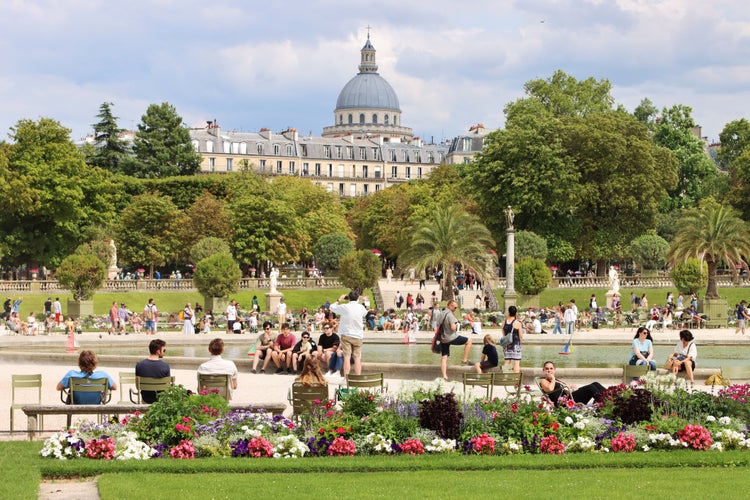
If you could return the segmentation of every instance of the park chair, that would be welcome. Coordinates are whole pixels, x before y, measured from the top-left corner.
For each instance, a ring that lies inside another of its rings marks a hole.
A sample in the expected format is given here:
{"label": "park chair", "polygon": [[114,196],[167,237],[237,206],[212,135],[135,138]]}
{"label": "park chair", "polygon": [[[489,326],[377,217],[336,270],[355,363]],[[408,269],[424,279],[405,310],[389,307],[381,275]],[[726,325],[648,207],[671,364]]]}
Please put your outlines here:
{"label": "park chair", "polygon": [[387,385],[384,381],[384,372],[379,373],[354,375],[356,374],[348,374],[346,378],[347,384],[347,388],[379,388],[380,392],[383,393],[387,392]]}
{"label": "park chair", "polygon": [[316,402],[325,403],[329,398],[329,388],[326,386],[306,386],[299,382],[294,382],[289,391],[288,400],[292,407],[294,417],[298,417],[304,413],[308,413],[312,411],[315,406]]}
{"label": "park chair", "polygon": [[[130,402],[124,398],[125,386],[133,386],[128,388],[129,392],[133,390],[135,386],[136,382],[136,377],[134,372],[119,372],[119,399],[118,404],[125,404]],[[131,399],[132,402],[132,396]]]}
{"label": "park chair", "polygon": [[205,374],[197,373],[198,383],[198,392],[200,393],[204,391],[218,391],[219,395],[228,401],[231,399],[231,375],[227,374]]}
{"label": "park chair", "polygon": [[[536,387],[538,388],[541,393],[543,397],[550,398],[544,391],[541,385],[541,381],[544,377],[535,377],[534,379]],[[572,394],[569,387],[566,386],[562,389],[560,397],[572,398]]]}
{"label": "park chair", "polygon": [[622,380],[625,385],[629,384],[634,379],[639,379],[644,377],[648,372],[650,368],[648,364],[644,365],[636,365],[624,364],[623,367],[623,376]]}
{"label": "park chair", "polygon": [[[32,375],[12,375],[11,388],[10,424],[10,431],[13,432],[14,428],[14,410],[18,410],[30,403],[29,402],[17,403],[16,400],[16,389],[37,389],[37,404],[41,404],[42,396],[42,374],[34,374]],[[43,428],[42,414],[39,417],[39,427]]]}
{"label": "park chair", "polygon": [[480,374],[474,373],[463,373],[463,378],[464,398],[466,394],[467,387],[474,386],[484,387],[486,390],[486,399],[492,399],[493,391],[493,373],[484,373]]}
{"label": "park chair", "polygon": [[174,384],[174,376],[169,376],[160,378],[146,377],[135,376],[135,389],[131,388],[129,391],[130,401],[136,404],[142,404],[142,391],[148,391],[157,393],[157,398],[159,393],[167,389]]}
{"label": "park chair", "polygon": [[493,375],[493,386],[499,386],[504,387],[506,392],[509,397],[519,400],[523,391],[522,382],[522,378],[523,374],[520,372],[517,373],[513,372],[495,372]]}
{"label": "park chair", "polygon": [[[68,388],[60,391],[61,400],[66,404],[100,404],[105,405],[109,403],[111,399],[111,393],[109,389],[109,380],[105,378],[92,379],[83,377],[85,378],[70,378],[70,384]],[[71,427],[72,414],[67,414],[67,426]],[[98,419],[101,424],[101,414]]]}
{"label": "park chair", "polygon": [[727,385],[750,382],[750,367],[746,366],[725,366],[721,368],[721,374],[724,384]]}

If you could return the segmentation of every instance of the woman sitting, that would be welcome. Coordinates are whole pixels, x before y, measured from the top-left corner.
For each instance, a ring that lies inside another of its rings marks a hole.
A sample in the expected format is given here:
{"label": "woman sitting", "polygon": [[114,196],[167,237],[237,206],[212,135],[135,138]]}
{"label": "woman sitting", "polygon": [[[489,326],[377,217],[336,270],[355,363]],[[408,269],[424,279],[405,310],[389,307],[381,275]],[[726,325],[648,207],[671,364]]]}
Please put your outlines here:
{"label": "woman sitting", "polygon": [[653,349],[653,341],[648,328],[643,326],[638,328],[632,343],[632,347],[633,353],[629,362],[630,365],[648,365],[650,370],[657,370],[656,363],[653,359],[654,352]]}
{"label": "woman sitting", "polygon": [[[62,390],[70,387],[70,378],[77,378],[100,379],[105,377],[108,381],[109,390],[116,390],[117,386],[113,378],[105,372],[96,370],[97,364],[97,359],[95,354],[89,350],[85,350],[80,353],[78,362],[79,370],[69,370],[57,385],[57,390]],[[74,393],[75,400],[71,402],[74,404],[100,404],[101,400],[102,394],[97,392]]]}
{"label": "woman sitting", "polygon": [[299,376],[295,378],[295,382],[298,382],[307,387],[320,386],[327,386],[327,381],[323,376],[319,364],[314,356],[307,356],[305,359],[302,372]]}
{"label": "woman sitting", "polygon": [[550,361],[546,361],[543,366],[544,378],[540,380],[539,384],[542,391],[550,400],[553,404],[557,405],[558,399],[564,394],[577,403],[587,404],[606,389],[598,382],[594,382],[585,386],[578,388],[574,385],[570,385],[555,378],[555,367],[554,363]]}
{"label": "woman sitting", "polygon": [[697,349],[694,342],[694,338],[692,334],[689,330],[682,330],[679,334],[680,339],[675,347],[674,352],[669,357],[667,361],[668,367],[671,367],[672,373],[676,375],[679,371],[685,371],[690,380],[691,387],[694,383],[694,370],[696,365],[697,355]]}

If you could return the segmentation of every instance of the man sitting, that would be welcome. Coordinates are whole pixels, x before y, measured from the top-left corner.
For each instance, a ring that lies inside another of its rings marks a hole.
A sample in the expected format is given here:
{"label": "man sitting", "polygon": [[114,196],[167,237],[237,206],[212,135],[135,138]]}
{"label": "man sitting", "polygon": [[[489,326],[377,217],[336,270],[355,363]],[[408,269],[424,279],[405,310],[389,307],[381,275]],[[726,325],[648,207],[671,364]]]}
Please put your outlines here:
{"label": "man sitting", "polygon": [[[170,366],[162,360],[165,350],[166,342],[160,339],[153,339],[149,344],[149,357],[138,362],[135,367],[135,376],[140,377],[161,378],[170,376]],[[150,404],[154,402],[158,399],[158,392],[154,391],[141,391],[141,398],[143,402]]]}
{"label": "man sitting", "polygon": [[[281,332],[276,338],[270,358],[277,367],[276,373],[281,374],[286,366],[286,373],[292,374],[292,351],[296,342],[295,336],[291,333],[291,329],[288,323],[281,324]],[[264,365],[264,370],[268,364],[268,359]]]}
{"label": "man sitting", "polygon": [[231,381],[229,390],[231,396],[231,391],[238,388],[238,371],[235,363],[230,360],[224,360],[221,356],[224,351],[224,344],[223,340],[219,338],[215,338],[210,343],[208,349],[211,355],[210,359],[199,366],[197,371],[199,374],[214,375],[230,375]]}

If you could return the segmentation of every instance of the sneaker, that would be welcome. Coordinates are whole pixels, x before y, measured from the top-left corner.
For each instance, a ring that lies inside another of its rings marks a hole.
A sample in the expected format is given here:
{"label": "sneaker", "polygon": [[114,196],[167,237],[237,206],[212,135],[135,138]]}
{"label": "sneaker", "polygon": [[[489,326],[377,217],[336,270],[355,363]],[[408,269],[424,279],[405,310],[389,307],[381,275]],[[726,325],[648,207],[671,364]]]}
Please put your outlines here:
{"label": "sneaker", "polygon": [[257,373],[256,369],[252,369],[251,372],[252,374],[256,374]]}
{"label": "sneaker", "polygon": [[293,374],[293,370],[291,368],[287,368],[286,373],[289,374]]}
{"label": "sneaker", "polygon": [[265,374],[267,372],[263,369],[261,369],[260,372],[261,374]]}
{"label": "sneaker", "polygon": [[284,370],[282,368],[278,368],[275,372],[275,374],[281,374]]}
{"label": "sneaker", "polygon": [[333,375],[333,372],[329,371],[324,374],[324,378],[328,379],[329,378]]}
{"label": "sneaker", "polygon": [[465,360],[467,361],[462,361],[462,365],[465,366],[473,366],[474,362],[473,364],[471,361]]}

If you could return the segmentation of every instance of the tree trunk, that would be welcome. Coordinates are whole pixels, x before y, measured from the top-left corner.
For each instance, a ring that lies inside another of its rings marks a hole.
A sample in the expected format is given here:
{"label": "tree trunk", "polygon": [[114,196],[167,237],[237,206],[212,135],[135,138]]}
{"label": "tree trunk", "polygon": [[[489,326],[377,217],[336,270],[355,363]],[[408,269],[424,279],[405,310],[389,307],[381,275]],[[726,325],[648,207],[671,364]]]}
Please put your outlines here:
{"label": "tree trunk", "polygon": [[442,294],[442,300],[446,302],[455,298],[453,293],[454,283],[454,279],[453,275],[454,273],[452,268],[453,264],[450,264],[448,268],[444,269],[444,273],[443,280],[441,284]]}
{"label": "tree trunk", "polygon": [[604,276],[607,274],[608,268],[606,267],[606,263],[605,259],[601,258],[602,259],[597,259],[596,264],[596,276]]}
{"label": "tree trunk", "polygon": [[708,271],[708,280],[706,294],[705,299],[715,299],[719,298],[717,283],[717,263],[712,256],[707,256],[706,260]]}

